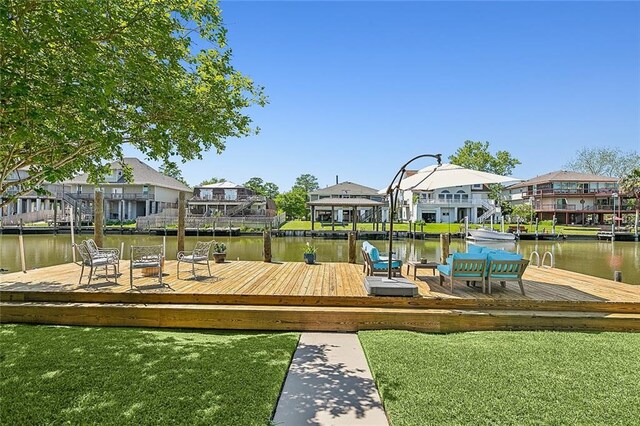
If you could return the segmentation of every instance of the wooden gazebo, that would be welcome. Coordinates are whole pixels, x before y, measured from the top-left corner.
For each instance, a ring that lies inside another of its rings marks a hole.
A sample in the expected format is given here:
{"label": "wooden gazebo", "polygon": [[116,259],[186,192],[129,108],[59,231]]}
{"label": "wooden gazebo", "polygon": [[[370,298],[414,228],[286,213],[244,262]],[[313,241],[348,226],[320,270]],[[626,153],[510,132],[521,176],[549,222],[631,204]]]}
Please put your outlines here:
{"label": "wooden gazebo", "polygon": [[353,229],[355,232],[357,223],[357,209],[363,207],[373,207],[373,222],[376,227],[380,221],[381,223],[382,211],[382,207],[386,206],[386,203],[365,198],[324,198],[307,202],[311,209],[311,230],[315,230],[315,209],[318,207],[331,207],[331,229],[335,231],[335,211],[336,207],[345,208],[349,208],[353,212],[351,216]]}

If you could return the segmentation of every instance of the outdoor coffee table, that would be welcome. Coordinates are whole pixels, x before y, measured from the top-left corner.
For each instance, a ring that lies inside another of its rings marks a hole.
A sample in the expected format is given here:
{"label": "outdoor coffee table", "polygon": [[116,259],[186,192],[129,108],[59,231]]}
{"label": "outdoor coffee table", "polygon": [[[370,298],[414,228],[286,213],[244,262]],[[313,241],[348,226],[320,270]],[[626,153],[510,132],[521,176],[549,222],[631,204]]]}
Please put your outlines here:
{"label": "outdoor coffee table", "polygon": [[416,274],[418,269],[432,269],[432,273],[435,277],[435,271],[437,267],[439,264],[436,262],[432,262],[422,263],[419,261],[408,261],[407,264],[407,276],[409,276],[410,268],[411,267],[415,268],[414,269],[413,277],[414,281],[416,278]]}

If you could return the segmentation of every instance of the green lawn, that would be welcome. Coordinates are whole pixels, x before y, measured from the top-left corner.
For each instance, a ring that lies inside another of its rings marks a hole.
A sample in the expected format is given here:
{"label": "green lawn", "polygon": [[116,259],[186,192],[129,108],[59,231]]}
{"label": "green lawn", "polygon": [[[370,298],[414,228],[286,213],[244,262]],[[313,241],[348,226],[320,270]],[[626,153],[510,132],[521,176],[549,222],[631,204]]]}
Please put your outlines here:
{"label": "green lawn", "polygon": [[[450,232],[455,233],[459,232],[459,225],[455,224],[429,223],[430,224],[425,224],[423,228],[425,233],[443,233]],[[282,230],[311,230],[311,221],[293,220],[295,221],[289,221],[279,228]],[[373,229],[373,224],[369,223],[357,223],[357,230],[370,231]],[[394,223],[394,231],[408,231],[408,223]],[[331,230],[331,225],[323,226],[317,221],[315,225],[315,230]],[[335,226],[335,230],[347,231],[352,230],[352,224],[348,224],[345,226]],[[388,223],[385,228],[388,232]],[[382,225],[379,225],[379,229],[382,230]],[[420,225],[418,225],[418,231],[420,231]]]}
{"label": "green lawn", "polygon": [[[460,225],[456,223],[449,224],[445,223],[429,223],[422,226],[417,225],[417,231],[434,234],[447,233],[447,232],[456,233],[460,232]],[[597,227],[586,227],[557,225],[555,228],[556,233],[570,235],[596,235],[599,230]],[[279,229],[283,230],[311,230],[311,221],[294,220],[286,223]],[[539,233],[551,233],[552,229],[551,221],[544,221],[539,223],[538,230]],[[370,223],[357,223],[357,230],[371,231],[374,226]],[[400,231],[408,231],[408,223],[396,223],[393,230]],[[323,226],[317,221],[314,228],[317,230],[331,230],[331,226]],[[335,230],[348,231],[352,229],[352,225],[348,224],[345,226],[336,226]],[[531,224],[521,224],[531,233],[535,232],[535,225]],[[505,223],[505,231],[510,226],[516,226],[516,224],[509,224]],[[494,225],[494,230],[500,230],[500,225]],[[476,228],[480,225],[471,225],[471,228]],[[489,227],[489,224],[484,225]]]}
{"label": "green lawn", "polygon": [[468,424],[637,424],[640,415],[640,334],[608,333],[514,332],[484,332],[438,335],[399,331],[374,331],[358,333],[389,416],[393,425]]}
{"label": "green lawn", "polygon": [[298,338],[296,333],[244,333],[142,329],[0,325],[0,420],[6,425],[27,424],[192,424],[267,425],[274,408]]}

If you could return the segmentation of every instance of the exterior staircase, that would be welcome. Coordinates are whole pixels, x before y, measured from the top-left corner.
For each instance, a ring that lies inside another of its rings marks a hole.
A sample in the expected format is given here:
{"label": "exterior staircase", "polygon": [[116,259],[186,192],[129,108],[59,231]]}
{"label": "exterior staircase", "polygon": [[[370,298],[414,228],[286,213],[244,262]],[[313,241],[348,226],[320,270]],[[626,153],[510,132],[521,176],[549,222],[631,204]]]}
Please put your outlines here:
{"label": "exterior staircase", "polygon": [[478,223],[483,223],[488,219],[495,214],[496,214],[496,208],[495,204],[491,203],[487,200],[482,200],[482,207],[486,210],[477,220]]}
{"label": "exterior staircase", "polygon": [[230,210],[227,210],[226,215],[228,217],[232,217],[242,215],[243,212],[252,205],[256,202],[262,199],[261,197],[251,197],[246,200],[246,201]]}

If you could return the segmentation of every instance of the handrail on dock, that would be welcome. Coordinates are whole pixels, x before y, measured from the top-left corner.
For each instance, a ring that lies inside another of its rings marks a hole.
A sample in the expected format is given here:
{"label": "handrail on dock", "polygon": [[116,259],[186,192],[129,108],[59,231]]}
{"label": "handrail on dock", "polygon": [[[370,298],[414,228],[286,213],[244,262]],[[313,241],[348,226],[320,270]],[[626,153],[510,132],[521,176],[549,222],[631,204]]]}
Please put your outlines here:
{"label": "handrail on dock", "polygon": [[532,264],[533,264],[532,260],[534,255],[535,255],[537,260],[536,265],[536,267],[540,267],[540,258],[539,253],[535,250],[531,252],[529,259],[529,263]]}
{"label": "handrail on dock", "polygon": [[[549,268],[553,268],[555,267],[555,263],[553,255],[551,252],[548,251],[544,253],[541,266],[544,267]],[[547,257],[547,255],[549,255],[550,263],[549,261],[549,266],[545,265],[545,261]]]}

